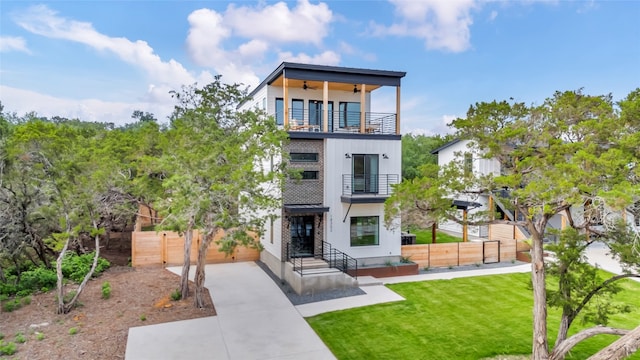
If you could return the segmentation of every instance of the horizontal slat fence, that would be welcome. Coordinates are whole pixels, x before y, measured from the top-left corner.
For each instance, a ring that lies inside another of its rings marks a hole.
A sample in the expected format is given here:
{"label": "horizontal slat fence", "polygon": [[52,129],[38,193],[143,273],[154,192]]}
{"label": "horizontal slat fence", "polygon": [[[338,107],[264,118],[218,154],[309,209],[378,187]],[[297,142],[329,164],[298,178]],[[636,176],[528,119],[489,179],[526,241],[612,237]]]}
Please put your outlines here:
{"label": "horizontal slat fence", "polygon": [[[498,260],[503,261],[511,261],[516,259],[516,240],[499,240],[500,246],[497,241],[448,243],[434,244],[404,245],[401,248],[402,256],[418,264],[420,268],[431,267],[443,267],[469,265],[497,262]],[[500,254],[497,253],[499,248]]]}
{"label": "horizontal slat fence", "polygon": [[[154,265],[182,265],[184,258],[184,237],[175,232],[167,231],[137,231],[132,233],[132,267]],[[237,261],[255,261],[259,259],[259,251],[255,249],[251,249],[239,246],[231,256],[227,256],[222,252],[218,251],[218,247],[215,242],[223,236],[223,232],[218,232],[210,245],[206,255],[206,261],[208,264],[221,263],[225,263]],[[196,229],[193,234],[193,238],[191,247],[190,260],[192,264],[196,262],[198,248],[202,239],[202,235]]]}

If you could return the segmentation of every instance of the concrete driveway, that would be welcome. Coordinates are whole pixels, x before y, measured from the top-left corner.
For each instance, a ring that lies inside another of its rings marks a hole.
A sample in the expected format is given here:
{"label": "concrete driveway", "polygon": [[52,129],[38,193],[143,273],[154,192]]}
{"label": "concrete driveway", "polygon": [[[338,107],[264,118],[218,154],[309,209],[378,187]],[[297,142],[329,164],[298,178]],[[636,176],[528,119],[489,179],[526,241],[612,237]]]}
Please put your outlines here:
{"label": "concrete driveway", "polygon": [[[282,360],[295,359],[322,360],[335,359],[333,355],[283,293],[262,269],[252,262],[207,265],[205,285],[211,294],[217,315],[212,317],[139,327],[130,328],[125,358],[129,360],[196,359],[231,360],[274,359]],[[169,270],[179,274],[181,268],[169,268]]]}

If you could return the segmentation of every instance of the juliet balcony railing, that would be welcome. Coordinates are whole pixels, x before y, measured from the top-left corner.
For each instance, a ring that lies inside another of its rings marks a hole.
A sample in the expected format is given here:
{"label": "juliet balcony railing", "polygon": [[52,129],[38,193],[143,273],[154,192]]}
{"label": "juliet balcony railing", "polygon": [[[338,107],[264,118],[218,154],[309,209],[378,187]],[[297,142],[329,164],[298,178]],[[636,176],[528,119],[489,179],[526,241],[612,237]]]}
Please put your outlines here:
{"label": "juliet balcony railing", "polygon": [[369,174],[365,175],[343,174],[342,181],[342,195],[345,196],[370,195],[378,195],[387,196],[391,194],[392,190],[392,185],[399,183],[399,174]]}
{"label": "juliet balcony railing", "polygon": [[[364,129],[361,128],[360,121],[361,112],[345,111],[337,111],[329,112],[328,125],[327,129],[324,128],[323,115],[322,111],[316,111],[297,109],[289,109],[289,131],[345,133],[362,133],[376,135],[389,135],[396,134],[396,113],[387,113],[365,112],[365,120]],[[283,126],[284,112],[273,114],[278,124]]]}

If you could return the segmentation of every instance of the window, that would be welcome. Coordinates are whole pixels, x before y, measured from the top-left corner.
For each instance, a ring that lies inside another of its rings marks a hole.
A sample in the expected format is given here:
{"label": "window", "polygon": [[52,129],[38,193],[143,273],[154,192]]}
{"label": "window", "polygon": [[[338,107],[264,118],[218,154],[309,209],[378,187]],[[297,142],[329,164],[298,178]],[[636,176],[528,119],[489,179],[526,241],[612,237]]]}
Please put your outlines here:
{"label": "window", "polygon": [[464,172],[465,176],[468,176],[472,174],[473,170],[473,157],[471,153],[467,152],[465,153],[464,154]]}
{"label": "window", "polygon": [[379,216],[370,216],[368,217],[351,217],[351,225],[350,229],[351,239],[351,246],[364,246],[379,245]]}
{"label": "window", "polygon": [[353,154],[353,175],[352,182],[353,180],[352,188],[354,193],[378,193],[378,154]]}
{"label": "window", "polygon": [[[309,125],[316,125],[322,127],[323,125],[323,100],[309,100],[308,104],[309,112]],[[328,105],[328,123],[331,124],[333,123],[333,102],[329,100]]]}
{"label": "window", "polygon": [[290,153],[290,158],[292,162],[317,162],[318,160],[318,153]]}
{"label": "window", "polygon": [[292,102],[291,119],[295,119],[298,120],[300,125],[301,125],[303,120],[304,120],[304,100],[298,99],[293,99]]}
{"label": "window", "polygon": [[265,110],[266,112],[266,98],[262,98],[262,110]]}
{"label": "window", "polygon": [[300,174],[302,175],[301,179],[306,180],[316,180],[318,179],[319,171],[304,171]]}
{"label": "window", "polygon": [[275,107],[275,112],[276,124],[279,125],[283,125],[284,123],[284,103],[282,98],[276,98]]}
{"label": "window", "polygon": [[360,102],[339,102],[339,127],[359,127],[360,121]]}

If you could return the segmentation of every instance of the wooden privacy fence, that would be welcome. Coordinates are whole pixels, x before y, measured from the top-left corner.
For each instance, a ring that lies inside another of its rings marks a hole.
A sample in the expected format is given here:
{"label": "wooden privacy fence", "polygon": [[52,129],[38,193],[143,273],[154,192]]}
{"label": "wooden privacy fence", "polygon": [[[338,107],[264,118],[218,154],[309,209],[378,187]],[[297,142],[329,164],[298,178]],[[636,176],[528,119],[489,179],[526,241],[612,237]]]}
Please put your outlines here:
{"label": "wooden privacy fence", "polygon": [[[167,231],[137,231],[132,233],[132,267],[151,265],[182,265],[184,258],[184,237],[175,232]],[[238,247],[232,255],[227,256],[222,252],[218,251],[218,247],[215,242],[221,238],[224,234],[222,231],[217,233],[209,247],[206,256],[206,263],[210,264],[217,263],[225,263],[237,261],[255,261],[259,259],[259,250],[242,247]],[[199,231],[195,230],[193,234],[193,239],[191,247],[190,259],[191,263],[196,263],[198,248],[202,239]]]}
{"label": "wooden privacy fence", "polygon": [[401,253],[403,257],[407,257],[412,261],[418,264],[420,268],[431,267],[443,267],[491,263],[516,260],[516,240],[490,240],[479,242],[468,242],[414,245],[405,245],[401,246]]}

